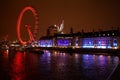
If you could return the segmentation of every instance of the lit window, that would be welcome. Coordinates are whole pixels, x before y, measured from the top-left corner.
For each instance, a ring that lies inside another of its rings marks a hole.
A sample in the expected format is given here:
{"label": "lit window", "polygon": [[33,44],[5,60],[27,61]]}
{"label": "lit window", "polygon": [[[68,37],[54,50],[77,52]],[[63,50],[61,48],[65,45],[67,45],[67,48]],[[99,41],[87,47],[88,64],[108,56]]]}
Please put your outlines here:
{"label": "lit window", "polygon": [[117,39],[114,39],[113,41],[113,45],[114,47],[118,46],[117,41]]}
{"label": "lit window", "polygon": [[105,36],[105,34],[102,35]]}
{"label": "lit window", "polygon": [[114,33],[111,34],[114,35]]}
{"label": "lit window", "polygon": [[101,36],[101,34],[98,35]]}
{"label": "lit window", "polygon": [[98,43],[101,44],[100,40]]}

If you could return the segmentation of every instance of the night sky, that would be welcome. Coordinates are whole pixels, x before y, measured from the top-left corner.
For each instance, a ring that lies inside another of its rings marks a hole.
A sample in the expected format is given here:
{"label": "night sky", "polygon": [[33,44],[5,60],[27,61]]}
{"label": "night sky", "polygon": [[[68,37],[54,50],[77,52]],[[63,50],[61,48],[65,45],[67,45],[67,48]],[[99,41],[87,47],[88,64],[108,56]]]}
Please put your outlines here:
{"label": "night sky", "polygon": [[[56,24],[59,26],[63,18],[65,22],[64,32],[66,33],[68,33],[70,32],[70,28],[73,27],[75,33],[76,32],[81,31],[83,28],[85,32],[89,31],[92,31],[94,27],[95,32],[96,30],[97,32],[99,28],[104,30],[108,30],[112,28],[111,27],[115,28],[120,26],[120,4],[119,0],[0,0],[0,40],[6,35],[8,35],[8,40],[16,40],[17,38],[16,26],[17,22],[18,16],[22,9],[26,6],[33,6],[36,10],[38,14],[39,18],[39,30],[37,39],[38,38],[46,34],[46,30],[48,27],[48,26]],[[30,12],[26,12],[23,19],[24,19],[22,23],[24,26],[24,24],[26,21],[31,22],[31,27],[34,23],[34,19],[31,13]],[[21,30],[23,31],[22,34],[23,34],[25,30]],[[23,27],[22,25],[21,27]]]}

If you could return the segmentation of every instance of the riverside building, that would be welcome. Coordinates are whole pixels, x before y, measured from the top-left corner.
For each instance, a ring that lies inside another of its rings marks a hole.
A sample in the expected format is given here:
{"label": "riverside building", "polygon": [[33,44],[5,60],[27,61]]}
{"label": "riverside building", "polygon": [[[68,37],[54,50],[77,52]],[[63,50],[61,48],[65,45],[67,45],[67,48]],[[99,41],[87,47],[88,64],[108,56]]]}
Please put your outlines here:
{"label": "riverside building", "polygon": [[[118,29],[114,30],[103,31],[93,32],[95,31],[91,32],[80,32],[74,33],[72,32],[68,34],[58,34],[55,32],[53,36],[53,30],[50,31],[52,31],[52,35],[49,35],[41,37],[39,41],[39,46],[42,47],[56,47],[65,48],[69,47],[76,48],[91,48],[106,49],[120,49],[120,30]],[[50,33],[49,31],[48,33]]]}

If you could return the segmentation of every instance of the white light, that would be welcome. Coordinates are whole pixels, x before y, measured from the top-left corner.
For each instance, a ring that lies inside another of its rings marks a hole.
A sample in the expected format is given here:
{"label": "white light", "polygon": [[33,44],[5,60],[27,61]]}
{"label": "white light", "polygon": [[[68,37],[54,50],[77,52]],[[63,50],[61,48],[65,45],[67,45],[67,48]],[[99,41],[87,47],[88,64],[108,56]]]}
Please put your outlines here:
{"label": "white light", "polygon": [[105,34],[102,35],[105,36]]}
{"label": "white light", "polygon": [[113,49],[118,49],[118,47],[113,47]]}
{"label": "white light", "polygon": [[114,35],[114,33],[111,34]]}

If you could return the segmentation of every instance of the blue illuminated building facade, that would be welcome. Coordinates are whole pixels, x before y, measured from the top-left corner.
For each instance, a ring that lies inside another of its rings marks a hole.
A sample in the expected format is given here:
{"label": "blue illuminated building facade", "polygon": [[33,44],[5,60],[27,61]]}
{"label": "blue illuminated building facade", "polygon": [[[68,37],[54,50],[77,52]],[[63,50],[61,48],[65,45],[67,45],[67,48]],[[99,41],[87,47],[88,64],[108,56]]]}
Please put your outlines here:
{"label": "blue illuminated building facade", "polygon": [[54,41],[53,37],[42,37],[39,41],[38,45],[41,47],[53,47],[54,45]]}
{"label": "blue illuminated building facade", "polygon": [[90,32],[82,33],[84,32],[80,33],[82,32],[67,34],[55,34],[52,36],[45,36],[40,38],[39,42],[39,46],[42,47],[61,47],[65,48],[67,47],[82,48],[92,48],[107,49],[119,49],[120,47],[120,30],[110,30],[108,31],[104,31],[94,32]]}

